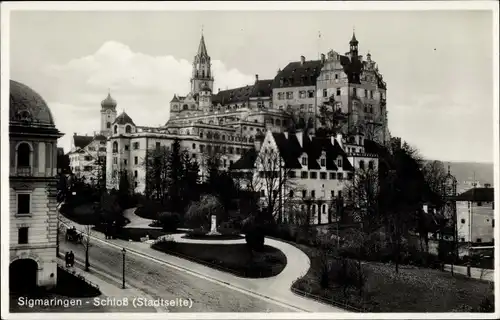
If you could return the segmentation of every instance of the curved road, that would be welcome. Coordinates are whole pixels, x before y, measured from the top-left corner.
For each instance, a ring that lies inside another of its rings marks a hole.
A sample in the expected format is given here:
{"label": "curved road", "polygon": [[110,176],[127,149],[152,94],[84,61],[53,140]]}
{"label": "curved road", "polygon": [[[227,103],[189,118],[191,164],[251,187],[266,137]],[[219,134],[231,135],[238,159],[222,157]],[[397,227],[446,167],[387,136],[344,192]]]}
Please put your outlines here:
{"label": "curved road", "polygon": [[[242,293],[216,283],[193,276],[181,271],[166,267],[156,262],[145,259],[132,254],[126,254],[126,283],[149,294],[154,298],[169,299],[181,298],[192,299],[193,305],[191,309],[181,308],[182,307],[170,309],[171,312],[294,312],[294,310],[281,305]],[[122,253],[118,249],[105,245],[98,241],[92,241],[92,245],[89,251],[91,268],[110,274],[117,278],[121,278],[122,270]],[[62,253],[72,250],[77,260],[84,261],[85,257],[84,245],[75,244],[61,240],[60,244]]]}

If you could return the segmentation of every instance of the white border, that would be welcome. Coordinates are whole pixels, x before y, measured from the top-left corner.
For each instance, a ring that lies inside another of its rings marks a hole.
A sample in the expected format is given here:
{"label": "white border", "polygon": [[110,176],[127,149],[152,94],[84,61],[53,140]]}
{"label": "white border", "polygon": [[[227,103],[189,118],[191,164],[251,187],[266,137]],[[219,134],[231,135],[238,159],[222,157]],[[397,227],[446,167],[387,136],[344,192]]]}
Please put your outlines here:
{"label": "white border", "polygon": [[[275,1],[269,2],[156,2],[71,2],[14,2],[1,4],[1,79],[1,109],[1,153],[2,157],[1,178],[1,201],[3,213],[8,213],[9,195],[7,191],[9,171],[7,164],[9,163],[8,130],[8,97],[5,93],[9,91],[9,44],[10,10],[76,11],[86,10],[105,11],[132,11],[177,10],[188,11],[192,10],[223,11],[267,11],[278,10],[282,11],[345,10],[370,10],[374,11],[415,10],[493,10],[493,30],[494,111],[494,179],[496,208],[494,217],[499,220],[500,187],[499,166],[500,148],[498,78],[498,40],[499,36],[498,27],[499,15],[497,1],[455,1],[367,2],[279,2]],[[479,319],[498,318],[499,311],[494,314],[420,313],[379,314],[335,313],[215,313],[172,313],[167,316],[173,319],[193,319],[197,318],[208,319],[260,319],[264,318],[275,319],[329,319],[334,318],[363,319],[400,319],[424,319],[429,317],[438,319],[459,318]],[[2,274],[6,275],[9,262],[9,215],[1,214],[1,234]],[[64,319],[68,317],[76,319],[101,319],[101,314],[28,314],[8,314],[9,319],[37,318],[42,319]],[[166,314],[117,314],[110,313],[105,316],[110,319],[117,318],[132,319],[137,317],[148,319],[166,318]],[[1,276],[2,293],[8,291],[8,281],[6,276]],[[2,319],[6,314],[8,299],[2,299]],[[500,308],[499,289],[495,286],[495,305]],[[495,256],[499,257],[500,252],[498,244],[495,248]],[[499,284],[499,272],[495,272],[495,282]],[[496,229],[496,238],[500,240],[500,232]],[[498,257],[495,262],[498,271]]]}

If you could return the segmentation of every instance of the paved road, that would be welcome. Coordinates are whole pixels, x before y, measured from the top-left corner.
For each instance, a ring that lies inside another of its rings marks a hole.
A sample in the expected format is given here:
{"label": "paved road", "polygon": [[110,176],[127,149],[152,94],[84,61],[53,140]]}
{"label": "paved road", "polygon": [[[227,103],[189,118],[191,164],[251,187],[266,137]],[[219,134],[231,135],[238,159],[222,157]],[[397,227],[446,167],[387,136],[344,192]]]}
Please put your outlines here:
{"label": "paved road", "polygon": [[[294,312],[294,310],[236,291],[218,284],[161,265],[153,261],[142,258],[129,253],[126,258],[126,282],[157,299],[173,299],[177,298],[192,299],[193,303],[191,310],[184,307],[169,308],[169,312]],[[122,255],[119,250],[94,241],[90,250],[90,258],[91,268],[111,274],[116,278],[121,278],[122,270]],[[84,261],[85,253],[83,245],[71,243],[61,240],[61,252],[73,250],[76,259]]]}

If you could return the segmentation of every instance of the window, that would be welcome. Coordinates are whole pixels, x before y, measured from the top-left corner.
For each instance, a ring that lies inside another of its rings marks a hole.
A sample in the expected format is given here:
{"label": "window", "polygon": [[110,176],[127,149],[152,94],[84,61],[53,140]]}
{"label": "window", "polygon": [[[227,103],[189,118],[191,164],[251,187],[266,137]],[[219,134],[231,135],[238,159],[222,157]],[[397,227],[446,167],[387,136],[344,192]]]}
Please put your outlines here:
{"label": "window", "polygon": [[492,222],[492,228],[496,227],[494,225],[495,220],[493,217]]}
{"label": "window", "polygon": [[17,164],[18,170],[21,168],[27,168],[31,167],[31,163],[30,165],[31,159],[31,148],[29,144],[27,143],[22,143],[18,145],[17,150]]}
{"label": "window", "polygon": [[22,215],[30,214],[31,212],[31,195],[28,193],[21,193],[17,194],[17,214]]}
{"label": "window", "polygon": [[337,165],[339,168],[342,167],[342,159],[338,159],[337,161]]}
{"label": "window", "polygon": [[299,94],[299,96],[301,99],[306,98],[306,91],[300,91]]}
{"label": "window", "polygon": [[308,172],[306,171],[301,171],[301,178],[303,179],[307,179],[308,177]]}
{"label": "window", "polygon": [[129,149],[129,145],[125,145],[125,150],[128,151]]}
{"label": "window", "polygon": [[22,227],[18,229],[18,244],[28,244],[28,227]]}
{"label": "window", "polygon": [[125,129],[126,134],[127,133],[131,133],[131,126],[129,125],[127,125]]}
{"label": "window", "polygon": [[357,95],[357,89],[355,88],[353,88],[353,96],[356,97]]}
{"label": "window", "polygon": [[315,198],[315,190],[311,190],[311,197],[314,198]]}
{"label": "window", "polygon": [[374,168],[374,162],[373,161],[369,161],[368,166],[369,169],[373,170]]}
{"label": "window", "polygon": [[335,80],[338,80],[338,74],[335,74]]}
{"label": "window", "polygon": [[482,206],[482,202],[477,202],[477,206]]}
{"label": "window", "polygon": [[118,128],[116,124],[114,127],[114,132],[116,135],[117,131]]}
{"label": "window", "polygon": [[109,122],[107,122],[106,127],[108,129],[112,128],[111,127],[111,123]]}
{"label": "window", "polygon": [[138,158],[136,155],[134,158],[134,165],[138,165]]}
{"label": "window", "polygon": [[157,150],[160,149],[161,144],[159,143],[161,142],[156,142],[156,148]]}
{"label": "window", "polygon": [[359,168],[363,170],[364,170],[365,166],[365,164],[363,160],[359,161]]}
{"label": "window", "polygon": [[461,223],[464,224],[465,223],[465,219],[461,219]]}
{"label": "window", "polygon": [[327,173],[325,172],[320,172],[320,179],[325,180],[327,177]]}
{"label": "window", "polygon": [[342,89],[338,88],[336,90],[336,95],[339,96],[341,95],[341,90]]}
{"label": "window", "polygon": [[128,162],[127,159],[124,159],[124,165],[127,165]]}
{"label": "window", "polygon": [[307,190],[302,190],[302,197],[304,197],[304,199],[307,195]]}
{"label": "window", "polygon": [[482,243],[482,238],[477,238],[476,241],[478,243]]}
{"label": "window", "polygon": [[327,89],[323,89],[323,97],[328,97],[328,93]]}
{"label": "window", "polygon": [[321,166],[324,167],[326,164],[326,159],[325,158],[321,158],[320,161]]}
{"label": "window", "polygon": [[289,99],[293,99],[293,92],[287,92],[286,94],[286,98]]}
{"label": "window", "polygon": [[139,142],[134,142],[133,145],[133,149],[135,150],[139,149]]}
{"label": "window", "polygon": [[305,165],[303,166],[307,165],[307,157],[302,157],[302,165]]}
{"label": "window", "polygon": [[115,142],[113,142],[113,149],[112,147],[113,153],[117,153],[118,151],[118,144],[115,140]]}
{"label": "window", "polygon": [[338,198],[342,198],[342,191],[339,190],[338,193]]}
{"label": "window", "polygon": [[335,180],[336,178],[336,173],[335,172],[331,172],[329,175],[329,179],[331,180]]}
{"label": "window", "polygon": [[334,198],[335,196],[335,190],[332,190],[331,193],[331,198]]}
{"label": "window", "polygon": [[291,199],[294,195],[294,194],[293,190],[290,190],[289,193],[289,197],[291,197]]}
{"label": "window", "polygon": [[296,176],[296,172],[294,171],[289,171],[288,175],[290,179],[291,178],[295,178]]}
{"label": "window", "polygon": [[368,90],[365,89],[364,92],[364,97],[368,97]]}
{"label": "window", "polygon": [[317,179],[317,172],[310,172],[310,178],[313,179]]}
{"label": "window", "polygon": [[284,98],[284,93],[283,92],[279,92],[278,95],[278,100],[283,100]]}
{"label": "window", "polygon": [[338,181],[339,180],[343,180],[343,173],[338,173],[337,176]]}
{"label": "window", "polygon": [[113,164],[117,164],[118,162],[117,157],[114,157],[113,160]]}
{"label": "window", "polygon": [[373,99],[373,95],[374,97],[373,92],[373,91],[370,91],[370,98]]}
{"label": "window", "polygon": [[204,145],[200,145],[200,152],[204,152],[204,148],[205,146]]}

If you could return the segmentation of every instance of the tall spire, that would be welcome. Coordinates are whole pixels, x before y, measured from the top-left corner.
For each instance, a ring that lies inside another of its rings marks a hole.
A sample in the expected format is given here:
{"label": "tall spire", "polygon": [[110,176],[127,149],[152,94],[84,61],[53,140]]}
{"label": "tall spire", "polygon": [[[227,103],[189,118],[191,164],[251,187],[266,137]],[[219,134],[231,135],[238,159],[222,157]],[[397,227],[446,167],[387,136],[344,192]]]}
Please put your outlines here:
{"label": "tall spire", "polygon": [[353,26],[353,31],[352,40],[351,38],[350,44],[352,44],[357,45],[358,43],[358,42],[355,35],[355,29]]}
{"label": "tall spire", "polygon": [[208,55],[204,39],[203,29],[203,25],[202,27],[202,30],[201,37],[199,45],[198,52],[197,54],[201,56],[208,56]]}

